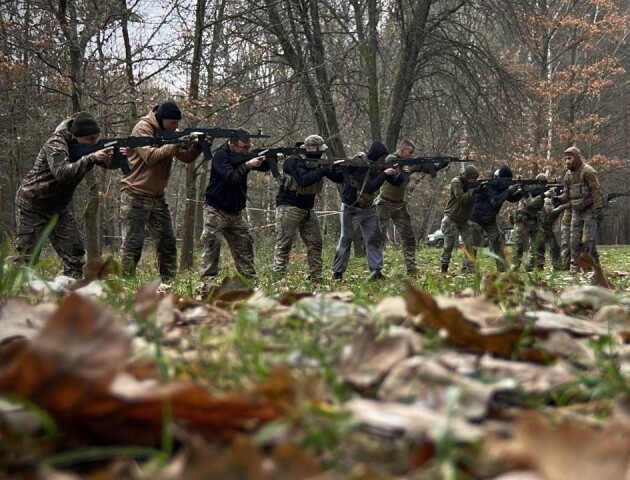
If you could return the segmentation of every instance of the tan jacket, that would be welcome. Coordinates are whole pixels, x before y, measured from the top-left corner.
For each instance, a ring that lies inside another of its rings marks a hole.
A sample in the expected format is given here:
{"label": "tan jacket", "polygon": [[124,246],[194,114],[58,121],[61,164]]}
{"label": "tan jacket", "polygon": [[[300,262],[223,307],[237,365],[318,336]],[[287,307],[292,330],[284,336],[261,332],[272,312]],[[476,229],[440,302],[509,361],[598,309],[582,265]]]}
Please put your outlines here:
{"label": "tan jacket", "polygon": [[[182,150],[177,144],[167,144],[169,145],[140,147],[130,150],[128,158],[132,171],[121,179],[121,190],[140,195],[156,197],[164,194],[171,173],[174,157],[186,163],[191,163],[201,154],[201,146],[195,145],[186,150]],[[153,137],[160,128],[155,115],[157,106],[148,115],[139,120],[131,132],[131,136],[146,137]]]}

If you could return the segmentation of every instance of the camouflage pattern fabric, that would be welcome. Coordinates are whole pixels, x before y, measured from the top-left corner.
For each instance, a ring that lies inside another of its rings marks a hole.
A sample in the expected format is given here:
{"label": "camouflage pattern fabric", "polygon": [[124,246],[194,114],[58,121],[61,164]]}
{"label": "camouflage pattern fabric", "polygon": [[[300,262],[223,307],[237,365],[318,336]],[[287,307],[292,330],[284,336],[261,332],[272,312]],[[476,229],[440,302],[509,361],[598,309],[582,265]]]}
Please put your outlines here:
{"label": "camouflage pattern fabric", "polygon": [[277,273],[284,273],[288,264],[290,251],[298,231],[304,243],[307,251],[307,259],[309,267],[309,278],[314,282],[321,282],[323,265],[322,259],[323,241],[319,223],[317,217],[313,211],[287,205],[281,205],[276,208],[276,240],[272,270]]}
{"label": "camouflage pattern fabric", "polygon": [[83,277],[83,271],[85,251],[81,236],[75,221],[71,208],[67,206],[57,212],[51,211],[48,205],[24,199],[20,189],[16,199],[17,213],[16,217],[17,223],[17,238],[16,247],[20,256],[18,261],[25,264],[32,260],[37,261],[40,252],[36,248],[42,234],[50,222],[56,222],[49,237],[51,243],[56,252],[61,258],[63,262],[63,274],[77,279]]}
{"label": "camouflage pattern fabric", "polygon": [[402,202],[392,202],[380,197],[377,201],[376,209],[384,243],[387,237],[387,228],[390,218],[400,233],[403,254],[408,275],[409,274],[417,274],[418,270],[416,260],[416,241],[409,212],[406,203]]}
{"label": "camouflage pattern fabric", "polygon": [[442,272],[446,272],[449,266],[453,249],[459,242],[458,236],[461,236],[464,244],[462,248],[463,254],[463,262],[461,271],[464,273],[470,273],[474,272],[474,255],[472,233],[469,222],[459,223],[452,220],[449,216],[445,216],[442,220],[441,225],[441,229],[444,235],[444,245],[440,260]]}
{"label": "camouflage pattern fabric", "polygon": [[570,270],[571,253],[570,244],[571,229],[572,209],[570,208],[564,211],[562,218],[560,234],[561,264],[563,270]]}
{"label": "camouflage pattern fabric", "polygon": [[498,271],[505,271],[506,269],[505,242],[504,244],[503,236],[496,223],[493,223],[489,225],[481,225],[476,222],[472,221],[470,223],[472,237],[476,256],[476,249],[483,245],[483,233],[485,232],[487,238],[490,251],[498,257],[495,261]]}
{"label": "camouflage pattern fabric", "polygon": [[[579,212],[573,209],[571,218],[570,241],[570,258],[571,269],[578,269],[578,259],[585,246],[589,236],[590,224],[595,212],[590,208]],[[593,249],[592,255],[595,260],[598,261],[599,255],[596,248]]]}
{"label": "camouflage pattern fabric", "polygon": [[528,258],[525,267],[526,271],[532,271],[535,266],[540,269],[544,268],[544,247],[542,227],[539,221],[530,221],[523,222],[516,222],[514,228],[513,236],[514,242],[513,267],[517,270],[520,266],[525,251],[529,250]]}
{"label": "camouflage pattern fabric", "polygon": [[164,196],[150,197],[130,193],[124,190],[121,194],[121,213],[123,220],[123,231],[122,266],[123,276],[127,278],[135,275],[136,267],[141,258],[145,239],[145,229],[148,230],[155,243],[158,263],[158,268],[162,281],[166,282],[173,279],[177,272],[177,258],[176,239],[173,229],[171,215]]}
{"label": "camouflage pattern fabric", "polygon": [[199,272],[202,279],[216,275],[218,267],[217,263],[217,252],[220,242],[220,233],[224,237],[230,249],[237,271],[245,277],[251,280],[255,280],[257,276],[254,262],[253,239],[250,233],[248,225],[241,212],[233,214],[223,211],[205,204],[203,208],[204,223],[201,238],[201,243],[204,249]]}
{"label": "camouflage pattern fabric", "polygon": [[561,249],[555,234],[553,230],[553,226],[547,226],[543,225],[542,229],[543,243],[545,249],[548,250],[551,258],[552,265],[554,270],[562,270],[563,268],[561,252]]}

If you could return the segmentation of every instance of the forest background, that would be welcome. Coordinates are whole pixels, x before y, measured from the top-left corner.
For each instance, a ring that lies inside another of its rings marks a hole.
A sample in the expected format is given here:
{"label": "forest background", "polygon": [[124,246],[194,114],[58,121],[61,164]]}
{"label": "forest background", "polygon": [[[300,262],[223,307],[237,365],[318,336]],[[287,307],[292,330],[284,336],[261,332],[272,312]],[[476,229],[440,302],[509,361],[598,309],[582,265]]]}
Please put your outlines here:
{"label": "forest background", "polygon": [[[630,191],[629,147],[630,51],[628,44],[630,0],[262,0],[166,0],[4,0],[0,20],[0,238],[14,238],[14,199],[21,180],[30,168],[41,145],[62,120],[78,110],[88,110],[100,120],[104,137],[128,136],[134,124],[156,104],[173,98],[184,110],[184,126],[262,129],[272,137],[255,145],[290,146],[312,133],[322,134],[335,157],[349,156],[367,148],[372,139],[382,139],[392,152],[403,137],[417,142],[417,155],[469,155],[485,177],[506,162],[523,179],[547,171],[553,180],[563,177],[562,150],[575,143],[598,170],[604,192]],[[116,249],[121,242],[119,190],[120,172],[95,169],[74,195],[76,214],[84,231],[89,257],[99,256],[104,249]],[[174,219],[183,268],[191,267],[202,224],[201,212],[209,165],[201,159],[191,166],[177,162],[166,194]],[[450,178],[461,172],[455,164],[436,178],[417,178],[409,202],[418,239],[439,226]],[[273,228],[277,182],[268,174],[251,174],[247,217],[256,235],[269,235]],[[327,237],[337,237],[339,198],[335,185],[327,185],[316,204]],[[600,232],[601,243],[630,243],[630,216],[621,214],[608,217]]]}

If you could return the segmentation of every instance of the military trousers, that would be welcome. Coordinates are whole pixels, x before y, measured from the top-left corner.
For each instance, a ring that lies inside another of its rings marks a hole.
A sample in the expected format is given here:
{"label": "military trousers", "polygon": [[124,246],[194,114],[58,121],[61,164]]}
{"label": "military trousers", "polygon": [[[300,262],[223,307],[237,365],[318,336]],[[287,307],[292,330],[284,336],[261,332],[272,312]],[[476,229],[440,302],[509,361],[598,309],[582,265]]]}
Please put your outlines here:
{"label": "military trousers", "polygon": [[535,267],[539,269],[544,269],[544,258],[545,248],[542,227],[539,221],[531,221],[527,222],[515,222],[513,237],[514,239],[514,251],[512,263],[514,268],[518,269],[521,265],[523,256],[526,251],[530,251],[525,266],[526,271],[531,271]]}
{"label": "military trousers", "polygon": [[323,261],[322,263],[323,240],[318,219],[312,209],[307,210],[295,206],[281,205],[276,207],[276,220],[275,227],[276,239],[272,269],[275,273],[284,273],[286,270],[292,245],[298,233],[304,242],[307,252],[307,258],[309,269],[309,278],[316,283],[322,280]]}
{"label": "military trousers", "polygon": [[450,263],[452,252],[456,245],[459,245],[459,236],[461,236],[463,243],[463,261],[461,269],[463,273],[469,273],[474,272],[474,262],[475,258],[474,254],[472,232],[470,222],[456,222],[447,216],[444,216],[441,223],[441,227],[444,237],[444,245],[440,260],[442,272],[446,272]]}
{"label": "military trousers", "polygon": [[217,254],[221,240],[220,235],[225,239],[235,263],[236,270],[243,276],[251,280],[256,279],[257,274],[255,268],[253,242],[249,227],[241,211],[234,213],[230,213],[205,204],[203,210],[203,231],[200,239],[203,249],[203,253],[199,272],[202,279],[216,276],[218,272],[219,255]]}
{"label": "military trousers", "polygon": [[127,278],[135,275],[137,265],[141,259],[145,238],[145,232],[148,231],[156,246],[158,269],[161,279],[165,282],[173,279],[177,272],[177,255],[176,240],[173,228],[171,214],[164,196],[150,197],[125,191],[121,192],[121,211],[123,223],[122,270],[123,276]]}
{"label": "military trousers", "polygon": [[408,275],[417,273],[416,250],[416,240],[412,225],[411,219],[406,202],[393,202],[380,198],[376,206],[376,210],[380,224],[383,241],[387,238],[386,234],[389,221],[391,219],[394,225],[399,231],[404,259]]}
{"label": "military trousers", "polygon": [[[571,267],[573,269],[578,269],[578,259],[580,254],[586,247],[590,231],[591,224],[594,214],[593,208],[588,208],[581,211],[573,209],[571,218],[570,241]],[[598,262],[599,256],[597,249],[594,247],[592,252],[590,252],[594,259]]]}
{"label": "military trousers", "polygon": [[23,263],[36,262],[39,257],[42,244],[42,236],[49,225],[51,229],[48,238],[56,252],[63,261],[63,274],[75,278],[82,278],[85,252],[84,245],[70,206],[66,206],[58,211],[52,211],[44,205],[21,198],[19,191],[16,199],[17,215],[16,213],[17,231],[16,247],[20,257],[18,262]]}
{"label": "military trousers", "polygon": [[484,232],[488,242],[488,249],[496,256],[495,261],[498,271],[505,271],[507,266],[503,236],[496,223],[492,223],[487,225],[482,225],[474,221],[470,221],[470,225],[472,233],[474,249],[476,255],[477,249],[483,244]]}

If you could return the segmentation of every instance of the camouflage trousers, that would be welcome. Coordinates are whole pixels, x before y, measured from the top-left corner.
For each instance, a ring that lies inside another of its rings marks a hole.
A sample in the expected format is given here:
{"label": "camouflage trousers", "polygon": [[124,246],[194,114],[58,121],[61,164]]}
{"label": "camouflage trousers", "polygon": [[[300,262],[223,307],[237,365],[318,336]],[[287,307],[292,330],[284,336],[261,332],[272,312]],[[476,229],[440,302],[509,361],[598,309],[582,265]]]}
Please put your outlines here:
{"label": "camouflage trousers", "polygon": [[272,270],[277,273],[285,273],[292,245],[298,232],[304,243],[307,251],[307,258],[309,269],[309,277],[314,283],[322,280],[323,263],[322,259],[323,241],[318,218],[312,210],[306,210],[295,206],[281,205],[276,208],[276,240]]}
{"label": "camouflage trousers", "polygon": [[380,198],[376,206],[376,210],[378,217],[383,239],[385,241],[387,237],[387,229],[390,218],[393,221],[395,228],[399,229],[403,254],[408,275],[409,274],[416,274],[418,270],[416,260],[416,240],[412,225],[411,219],[406,202],[393,202]]}
{"label": "camouflage trousers", "polygon": [[125,278],[135,275],[136,267],[141,258],[145,239],[145,231],[148,230],[156,246],[158,266],[158,270],[162,280],[166,282],[171,280],[175,277],[177,270],[177,255],[176,240],[172,224],[172,218],[164,196],[150,197],[124,191],[121,194],[121,213],[123,221],[122,272]]}
{"label": "camouflage trousers", "polygon": [[553,230],[553,226],[547,226],[543,225],[542,229],[543,241],[544,246],[546,251],[548,251],[551,258],[552,265],[554,270],[563,270],[563,265],[561,252],[561,248],[558,242],[555,234]]}
{"label": "camouflage trousers", "polygon": [[483,235],[484,231],[488,240],[488,246],[491,252],[496,256],[495,261],[498,271],[506,271],[506,265],[505,244],[503,239],[503,235],[499,229],[496,223],[485,225],[478,224],[478,223],[470,220],[470,224],[475,252],[476,255],[478,247],[482,246],[483,242]]}
{"label": "camouflage trousers", "polygon": [[247,223],[241,212],[232,214],[204,204],[203,211],[204,224],[200,241],[203,247],[203,253],[199,272],[202,279],[210,277],[214,277],[218,274],[219,262],[218,250],[221,242],[220,234],[224,237],[234,260],[237,271],[246,278],[253,280],[257,277],[254,261],[253,240]]}
{"label": "camouflage trousers", "polygon": [[562,217],[560,235],[561,264],[563,270],[569,270],[571,261],[571,252],[570,245],[571,229],[572,209],[570,208],[565,210]]}
{"label": "camouflage trousers", "polygon": [[[578,269],[578,259],[581,252],[584,251],[588,239],[591,222],[594,213],[592,207],[579,212],[575,210],[572,211],[570,236],[571,269]],[[591,253],[594,259],[598,262],[599,256],[596,248],[594,247]]]}
{"label": "camouflage trousers", "polygon": [[366,250],[368,266],[370,271],[381,270],[383,266],[383,247],[382,236],[378,220],[374,206],[363,208],[342,204],[340,216],[340,227],[341,231],[333,262],[333,273],[340,274],[346,271],[348,265],[350,254],[350,248],[356,231],[360,229],[362,234]]}
{"label": "camouflage trousers", "polygon": [[83,278],[83,271],[85,250],[81,236],[77,226],[70,206],[66,206],[58,212],[54,212],[34,202],[21,198],[19,191],[16,200],[17,213],[16,217],[17,227],[17,236],[16,247],[20,256],[19,263],[26,263],[38,261],[40,252],[42,235],[49,224],[53,224],[52,229],[48,237],[54,249],[63,261],[63,274],[75,278]]}
{"label": "camouflage trousers", "polygon": [[541,224],[537,221],[531,222],[515,222],[513,235],[514,243],[513,266],[516,270],[520,267],[524,253],[529,250],[529,254],[525,266],[525,271],[532,271],[536,267],[540,269],[544,269],[544,255],[545,249]]}
{"label": "camouflage trousers", "polygon": [[440,260],[442,272],[446,272],[450,263],[453,249],[459,244],[459,236],[461,236],[463,243],[462,251],[463,255],[462,272],[467,273],[474,272],[474,263],[475,257],[473,247],[472,231],[470,225],[471,222],[460,223],[453,221],[450,217],[446,216],[442,220],[441,227],[444,237],[444,245]]}

